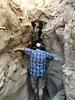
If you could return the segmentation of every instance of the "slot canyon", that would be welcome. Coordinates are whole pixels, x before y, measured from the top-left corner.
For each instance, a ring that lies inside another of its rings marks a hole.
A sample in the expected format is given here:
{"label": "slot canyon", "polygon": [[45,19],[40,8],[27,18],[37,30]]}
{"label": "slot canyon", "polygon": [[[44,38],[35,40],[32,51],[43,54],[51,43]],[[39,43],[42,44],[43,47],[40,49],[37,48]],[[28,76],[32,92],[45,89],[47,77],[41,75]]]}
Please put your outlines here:
{"label": "slot canyon", "polygon": [[[18,48],[22,48],[22,47],[35,49],[35,45],[38,41],[39,39],[42,44],[42,49],[54,55],[54,59],[50,61],[51,60],[47,60],[46,67],[46,75],[47,73],[46,84],[44,91],[43,100],[75,100],[75,49],[75,26],[74,28],[75,22],[75,0],[0,0],[0,51],[0,100],[33,100],[34,96],[33,89],[31,85],[30,79],[30,75],[28,70],[29,66],[29,57],[23,52],[19,51],[15,52],[14,49]],[[38,26],[40,30],[39,34],[36,33],[36,32]]]}

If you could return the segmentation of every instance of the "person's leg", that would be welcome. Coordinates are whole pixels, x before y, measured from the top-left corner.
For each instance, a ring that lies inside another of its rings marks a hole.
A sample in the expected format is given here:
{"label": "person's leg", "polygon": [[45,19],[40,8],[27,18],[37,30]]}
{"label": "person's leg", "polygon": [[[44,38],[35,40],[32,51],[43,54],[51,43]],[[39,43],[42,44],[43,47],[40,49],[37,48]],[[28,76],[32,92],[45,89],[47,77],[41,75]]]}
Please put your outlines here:
{"label": "person's leg", "polygon": [[39,100],[42,100],[43,96],[43,89],[39,88]]}
{"label": "person's leg", "polygon": [[39,91],[38,95],[39,93],[39,100],[42,100],[43,96],[43,90],[45,86],[46,78],[47,77],[39,77],[38,85]]}
{"label": "person's leg", "polygon": [[31,76],[31,83],[34,90],[34,100],[38,100],[38,77],[36,76]]}
{"label": "person's leg", "polygon": [[38,88],[35,88],[34,91],[35,97],[38,97]]}

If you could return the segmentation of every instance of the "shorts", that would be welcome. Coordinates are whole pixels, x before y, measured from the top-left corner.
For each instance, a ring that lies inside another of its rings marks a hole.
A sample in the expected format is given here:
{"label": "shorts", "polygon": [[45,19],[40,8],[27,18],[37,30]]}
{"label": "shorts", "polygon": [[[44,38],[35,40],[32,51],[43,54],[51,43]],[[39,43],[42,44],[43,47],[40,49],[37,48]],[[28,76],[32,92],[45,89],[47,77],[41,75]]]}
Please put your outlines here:
{"label": "shorts", "polygon": [[46,80],[46,77],[42,77],[32,76],[31,74],[31,84],[33,88],[33,89],[38,88],[44,89]]}

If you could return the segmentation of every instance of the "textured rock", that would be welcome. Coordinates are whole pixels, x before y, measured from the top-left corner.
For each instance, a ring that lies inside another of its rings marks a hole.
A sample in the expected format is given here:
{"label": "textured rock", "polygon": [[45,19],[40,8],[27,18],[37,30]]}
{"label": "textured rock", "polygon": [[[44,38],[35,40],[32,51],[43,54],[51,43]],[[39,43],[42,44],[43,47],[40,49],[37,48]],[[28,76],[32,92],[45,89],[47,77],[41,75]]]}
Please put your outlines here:
{"label": "textured rock", "polygon": [[0,55],[3,51],[4,52],[8,45],[10,38],[10,37],[7,32],[6,30],[0,30],[0,39],[1,37],[0,42]]}
{"label": "textured rock", "polygon": [[[59,74],[60,77],[62,75],[62,78],[59,79],[62,79],[62,81],[60,81],[63,82],[63,77],[64,74],[64,85],[66,93],[67,100],[74,100],[75,98],[74,94],[73,96],[74,90],[74,83],[73,83],[75,79],[73,76],[74,76],[74,68],[73,70],[74,66],[75,54],[75,50],[74,37],[72,37],[74,33],[73,28],[74,30],[74,6],[73,6],[75,2],[74,1],[74,0],[71,1],[67,0],[63,0],[61,3],[60,0],[58,0],[58,3],[54,0],[53,4],[54,3],[51,7],[49,5],[49,10],[53,11],[52,12],[52,13],[56,12],[56,15],[55,15],[53,20],[51,21],[50,22],[51,26],[50,29],[50,30],[52,29],[54,29],[55,32],[54,33],[56,36],[55,38],[56,38],[59,44],[57,45],[56,42],[54,43],[53,41],[53,44],[51,40],[50,44],[51,43],[50,47],[52,44],[52,50],[51,48],[49,49],[49,45],[47,46],[46,44],[48,52],[50,49],[55,56],[55,61],[57,61],[59,62],[56,62],[55,69],[57,69],[57,65],[58,66],[58,70],[52,70],[54,69],[54,63],[52,61],[50,66],[52,66],[53,68],[51,68],[50,72],[47,73],[51,73],[49,77],[49,80],[47,81],[51,80],[52,82],[51,81],[52,87],[58,88],[57,87],[58,82],[59,84],[61,83],[57,81],[55,77]],[[48,36],[52,36],[49,34],[53,33],[53,31],[53,30],[52,31],[48,31],[46,28],[44,32],[43,37],[44,43],[49,43],[46,41],[54,39],[51,37],[49,40]],[[53,90],[48,88],[50,94],[53,93],[52,95],[53,97],[55,94],[57,92],[56,90],[53,94],[54,88]],[[62,9],[58,12],[59,6],[56,8],[56,4],[59,4],[60,2],[60,5]],[[61,73],[62,73],[62,67],[63,69],[63,76]],[[63,7],[65,8],[62,8],[62,4],[64,4]],[[54,71],[58,71],[57,74],[55,74],[56,72]],[[47,82],[47,88],[48,86],[50,87]],[[52,24],[51,23],[55,22],[56,23]],[[61,65],[58,65],[58,63],[60,63]],[[56,81],[52,80],[54,79],[54,77]],[[56,96],[54,97],[55,99],[56,100]],[[61,60],[63,63],[61,64]],[[51,74],[53,74],[53,78],[52,76]],[[60,85],[58,86],[60,89]],[[59,47],[57,46],[59,45],[60,45]],[[53,25],[53,28],[51,28],[52,27]],[[52,6],[53,8],[51,8]],[[52,9],[54,8],[54,10]],[[56,16],[57,14],[57,18]],[[58,19],[59,17],[59,21]],[[53,40],[55,41],[55,39]],[[60,50],[59,48],[60,47]],[[53,85],[54,83],[54,86]]]}
{"label": "textured rock", "polygon": [[[28,47],[31,43],[31,39],[32,27],[29,22],[27,18],[25,13],[21,10],[19,5],[16,4],[9,0],[8,3],[6,0],[4,1],[0,1],[0,9],[1,7],[0,16],[0,21],[1,19],[0,24],[0,100],[28,100],[28,96],[27,81],[27,70],[29,62],[28,63],[28,58],[26,55],[22,55],[24,54],[20,52],[16,52],[12,51],[16,48],[21,47]],[[25,62],[24,64],[25,60],[27,60],[26,63]],[[23,61],[22,59],[23,57]]]}
{"label": "textured rock", "polygon": [[28,15],[30,20],[33,21],[37,21],[40,20],[38,21],[48,22],[50,18],[49,17],[48,11],[47,13],[44,9],[40,9],[36,8],[37,9],[28,10]]}
{"label": "textured rock", "polygon": [[[21,0],[19,3],[19,0],[0,0],[0,100],[28,100],[28,94],[27,73],[27,69],[29,65],[29,61],[27,56],[21,52],[16,52],[12,51],[16,48],[21,47],[28,47],[31,45],[32,27],[30,22],[32,21],[36,22],[41,21],[43,22],[43,28],[42,32],[43,32],[41,37],[45,45],[47,51],[51,53],[55,56],[54,60],[50,62],[48,60],[47,67],[48,67],[47,74],[47,82],[46,87],[50,97],[51,97],[51,100],[65,100],[65,95],[66,93],[66,99],[69,100],[75,100],[75,26],[75,0],[48,0],[48,4],[47,2],[44,6],[44,8],[38,8],[30,9],[33,8],[32,5],[34,5],[34,7],[38,7],[38,6],[30,3],[32,2],[28,0],[24,2],[24,3],[28,5],[23,5],[23,1]],[[31,8],[29,5],[29,4],[31,4]]]}
{"label": "textured rock", "polygon": [[[67,100],[74,100],[75,98],[74,93],[73,95],[74,91],[74,79],[75,81],[74,74],[74,69],[75,53],[75,45],[74,30],[74,26],[75,22],[74,24],[75,18],[74,19],[75,12],[74,14],[75,5],[74,7],[75,1],[73,0],[72,1],[66,0],[57,0],[59,1],[53,0],[53,1],[51,0],[48,5],[45,6],[48,11],[49,19],[49,20],[43,30],[42,38],[44,43],[46,47],[46,50],[49,52],[53,53],[55,56],[54,62],[53,60],[49,65],[50,67],[48,69],[47,73],[48,77],[47,80],[47,84],[46,86],[48,90],[50,97],[55,99],[56,100],[57,97],[55,96],[58,94],[60,95],[59,91],[61,91],[64,87],[66,94]],[[63,100],[65,100],[65,96],[64,94]],[[63,85],[63,81],[64,79],[64,83]],[[35,16],[34,13],[33,16]],[[37,19],[40,20],[40,18]],[[35,14],[38,16],[36,13]],[[45,15],[44,17],[46,17]],[[59,97],[60,99],[60,96]]]}
{"label": "textured rock", "polygon": [[51,100],[65,100],[65,92],[62,88],[62,90],[57,93],[57,95]]}

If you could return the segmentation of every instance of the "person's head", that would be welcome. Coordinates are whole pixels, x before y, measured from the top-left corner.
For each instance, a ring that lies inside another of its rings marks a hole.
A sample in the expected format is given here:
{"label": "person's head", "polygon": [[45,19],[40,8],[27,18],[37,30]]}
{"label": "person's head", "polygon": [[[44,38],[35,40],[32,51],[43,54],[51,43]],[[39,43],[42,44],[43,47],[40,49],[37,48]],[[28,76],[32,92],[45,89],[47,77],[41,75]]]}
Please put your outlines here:
{"label": "person's head", "polygon": [[41,43],[36,43],[36,49],[41,49]]}

